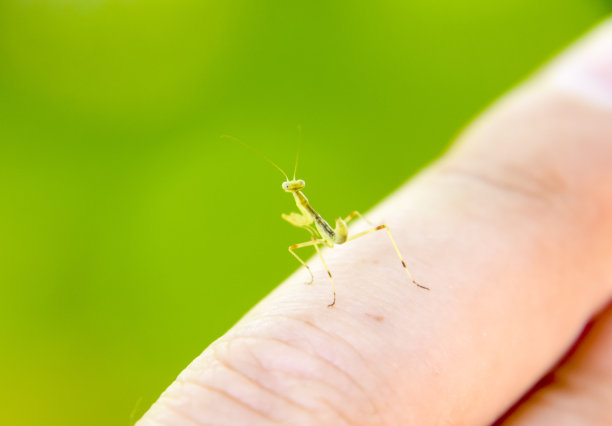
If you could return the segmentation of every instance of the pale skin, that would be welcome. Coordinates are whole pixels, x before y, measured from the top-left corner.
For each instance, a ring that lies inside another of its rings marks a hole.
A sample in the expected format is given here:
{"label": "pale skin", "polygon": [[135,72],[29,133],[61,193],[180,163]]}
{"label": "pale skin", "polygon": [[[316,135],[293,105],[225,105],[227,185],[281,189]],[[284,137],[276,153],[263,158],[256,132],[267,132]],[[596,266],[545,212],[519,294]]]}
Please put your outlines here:
{"label": "pale skin", "polygon": [[[433,291],[420,291],[405,276],[387,239],[377,233],[335,250],[321,250],[336,278],[338,301],[332,310],[321,302],[330,292],[322,262],[308,263],[316,278],[312,286],[304,286],[301,273],[289,278],[190,364],[141,420],[139,425],[285,425],[483,425],[495,423],[523,396],[520,405],[503,419],[503,425],[612,425],[612,142],[612,24],[607,23],[533,78],[500,100],[462,134],[451,151],[367,215],[373,221],[386,220],[410,270]],[[528,391],[550,372],[555,376],[534,393]],[[586,323],[594,322],[588,334],[577,342]],[[561,366],[558,362],[576,342],[577,346]]]}

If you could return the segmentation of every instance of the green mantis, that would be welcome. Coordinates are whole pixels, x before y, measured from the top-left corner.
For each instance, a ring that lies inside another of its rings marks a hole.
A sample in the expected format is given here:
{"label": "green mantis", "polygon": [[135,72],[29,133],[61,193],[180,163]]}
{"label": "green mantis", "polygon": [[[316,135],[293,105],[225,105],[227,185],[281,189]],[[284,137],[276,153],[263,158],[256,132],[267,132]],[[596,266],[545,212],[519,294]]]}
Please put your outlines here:
{"label": "green mantis", "polygon": [[312,284],[314,276],[308,264],[294,251],[300,248],[313,246],[320,258],[328,274],[331,284],[333,296],[332,302],[327,306],[332,307],[336,304],[336,294],[333,276],[326,263],[320,249],[324,246],[331,248],[336,244],[340,245],[380,230],[385,230],[406,273],[413,284],[422,289],[429,290],[429,288],[422,285],[415,280],[408,269],[400,251],[387,225],[382,224],[354,235],[350,235],[347,225],[350,221],[358,217],[369,223],[358,211],[354,211],[345,218],[337,218],[333,229],[312,206],[302,191],[305,186],[305,181],[296,177],[299,154],[299,147],[296,157],[294,172],[292,179],[276,164],[263,154],[236,138],[229,136],[221,136],[234,140],[260,156],[281,172],[285,178],[281,188],[286,192],[292,194],[297,207],[299,211],[281,215],[282,218],[292,225],[304,229],[310,233],[310,240],[287,247],[289,252],[306,268],[310,275],[310,281],[306,284]]}

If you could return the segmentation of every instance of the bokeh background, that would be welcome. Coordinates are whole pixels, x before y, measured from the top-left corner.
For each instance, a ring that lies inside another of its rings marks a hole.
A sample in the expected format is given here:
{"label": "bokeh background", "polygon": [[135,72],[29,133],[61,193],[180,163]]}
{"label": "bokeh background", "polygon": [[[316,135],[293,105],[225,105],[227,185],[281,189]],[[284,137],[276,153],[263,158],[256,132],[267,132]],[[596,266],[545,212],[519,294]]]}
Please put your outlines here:
{"label": "bokeh background", "polygon": [[298,266],[285,249],[305,236],[281,220],[280,213],[292,210],[292,200],[280,188],[282,177],[276,170],[237,144],[218,138],[224,132],[237,136],[266,153],[287,170],[292,168],[297,142],[297,124],[303,125],[303,146],[299,176],[308,181],[308,195],[325,217],[343,216],[354,209],[366,211],[439,154],[473,116],[611,11],[612,3],[603,0],[325,1],[247,0],[0,0],[0,425],[127,425],[135,422],[185,365]]}

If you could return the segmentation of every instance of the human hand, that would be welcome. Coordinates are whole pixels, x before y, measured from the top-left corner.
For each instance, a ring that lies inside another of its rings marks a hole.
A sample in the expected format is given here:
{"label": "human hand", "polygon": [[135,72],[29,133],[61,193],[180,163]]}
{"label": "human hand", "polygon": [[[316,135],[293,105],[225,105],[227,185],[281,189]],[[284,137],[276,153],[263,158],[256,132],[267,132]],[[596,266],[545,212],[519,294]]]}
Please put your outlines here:
{"label": "human hand", "polygon": [[[316,278],[313,286],[304,286],[305,271],[299,270],[188,366],[141,420],[140,425],[346,424],[415,425],[446,424],[480,425],[493,423],[523,396],[521,404],[503,419],[504,424],[612,424],[612,308],[607,308],[612,294],[612,23],[608,22],[548,67],[502,99],[466,130],[449,152],[368,215],[372,221],[388,223],[414,277],[432,291],[418,289],[407,279],[386,236],[377,233],[325,252],[326,259],[335,276],[338,298],[334,308],[327,308],[331,290],[322,266],[315,258],[311,265]],[[564,363],[558,364],[591,320],[593,325]],[[530,389],[544,376],[553,378],[529,394]]]}

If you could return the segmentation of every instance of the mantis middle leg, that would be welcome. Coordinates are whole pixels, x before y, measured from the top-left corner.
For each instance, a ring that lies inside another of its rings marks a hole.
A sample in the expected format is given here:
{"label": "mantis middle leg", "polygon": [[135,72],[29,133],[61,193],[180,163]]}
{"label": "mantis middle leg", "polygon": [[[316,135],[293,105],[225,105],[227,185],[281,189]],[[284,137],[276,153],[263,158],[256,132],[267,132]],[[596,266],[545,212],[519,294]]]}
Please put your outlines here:
{"label": "mantis middle leg", "polygon": [[314,280],[314,276],[310,268],[294,251],[296,249],[309,246],[314,246],[314,247],[322,262],[327,272],[330,279],[333,294],[333,298],[332,303],[327,306],[331,307],[335,305],[336,297],[335,286],[332,274],[327,265],[318,246],[320,244],[325,244],[325,241],[321,239],[312,239],[312,240],[305,242],[293,245],[288,248],[289,252],[307,269],[311,277],[311,281],[306,284],[312,284]]}
{"label": "mantis middle leg", "polygon": [[314,245],[316,247],[317,244],[323,243],[323,240],[314,239],[309,241],[292,245],[288,247],[288,251],[307,269],[311,277],[310,281],[305,284],[309,284],[308,285],[312,284],[314,280],[314,276],[310,268],[294,251],[296,249]]}

